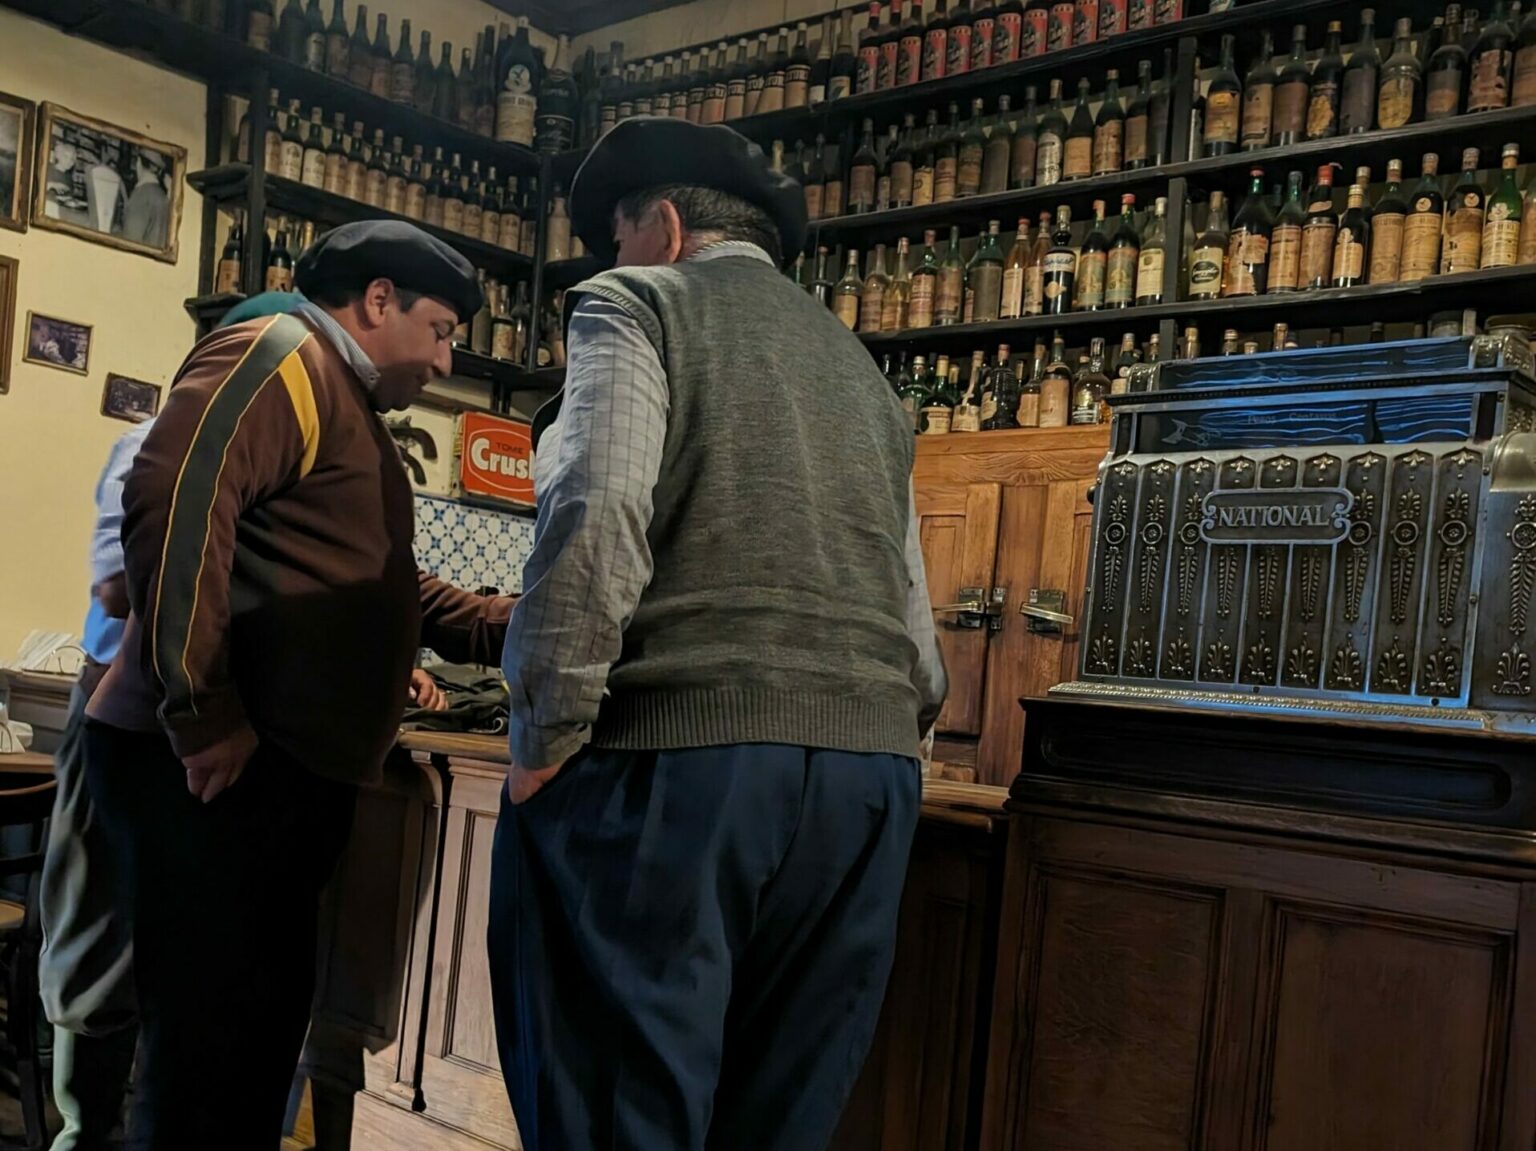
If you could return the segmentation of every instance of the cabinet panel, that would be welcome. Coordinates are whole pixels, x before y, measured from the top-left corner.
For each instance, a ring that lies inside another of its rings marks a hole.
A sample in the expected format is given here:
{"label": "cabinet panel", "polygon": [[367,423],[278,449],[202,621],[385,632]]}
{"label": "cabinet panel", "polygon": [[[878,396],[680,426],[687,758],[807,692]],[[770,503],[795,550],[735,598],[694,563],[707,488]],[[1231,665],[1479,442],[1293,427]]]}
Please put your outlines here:
{"label": "cabinet panel", "polygon": [[[980,588],[985,596],[992,588],[998,547],[998,522],[1002,488],[997,484],[937,485],[917,492],[917,516],[931,602],[936,608],[961,602],[963,588]],[[960,627],[960,614],[952,611],[936,614],[936,627],[949,678],[949,694],[937,724],[939,733],[973,735],[980,734],[990,632],[989,628]]]}
{"label": "cabinet panel", "polygon": [[1022,1107],[1010,1146],[1022,1151],[1097,1151],[1110,1146],[1142,1151],[1183,1151],[1191,1145],[1197,1117],[1215,976],[1220,894],[1195,888],[1158,887],[1104,875],[1041,872],[1036,881],[1035,977],[1024,1015],[1033,1022],[1021,1093]]}
{"label": "cabinet panel", "polygon": [[1492,1146],[1498,1122],[1490,1104],[1503,1075],[1508,978],[1513,938],[1377,917],[1344,918],[1317,907],[1278,907],[1271,1001],[1265,1005],[1271,1045],[1258,1114],[1264,1118],[1256,1145],[1264,1151],[1346,1151],[1366,1147],[1467,1151]]}

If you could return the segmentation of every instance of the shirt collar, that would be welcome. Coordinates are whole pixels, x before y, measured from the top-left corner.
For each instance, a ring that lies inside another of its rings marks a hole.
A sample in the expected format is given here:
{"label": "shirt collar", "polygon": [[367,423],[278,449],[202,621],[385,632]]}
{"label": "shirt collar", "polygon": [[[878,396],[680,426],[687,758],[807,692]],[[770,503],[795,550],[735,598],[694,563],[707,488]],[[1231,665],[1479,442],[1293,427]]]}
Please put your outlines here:
{"label": "shirt collar", "polygon": [[772,259],[764,249],[751,241],[737,240],[722,240],[704,246],[687,258],[685,262],[715,259],[725,257],[745,257],[772,264]]}
{"label": "shirt collar", "polygon": [[293,314],[309,322],[321,335],[325,336],[357,375],[367,390],[372,391],[380,376],[380,372],[352,335],[348,332],[325,310],[312,302],[307,301],[294,309]]}

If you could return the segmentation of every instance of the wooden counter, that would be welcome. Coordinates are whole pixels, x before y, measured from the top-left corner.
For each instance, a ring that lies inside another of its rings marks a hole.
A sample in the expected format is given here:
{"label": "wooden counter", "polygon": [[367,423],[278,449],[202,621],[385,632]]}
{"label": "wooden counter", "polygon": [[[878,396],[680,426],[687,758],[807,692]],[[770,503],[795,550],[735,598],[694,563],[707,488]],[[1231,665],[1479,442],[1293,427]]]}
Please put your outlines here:
{"label": "wooden counter", "polygon": [[[360,796],[355,834],[327,898],[312,1051],[316,1127],[323,1151],[350,1146],[369,1151],[479,1151],[520,1148],[499,1070],[491,1013],[485,940],[493,837],[508,756],[504,738],[419,732],[403,734],[381,785]],[[873,1050],[833,1145],[836,1151],[957,1151],[974,1145],[980,1119],[987,1008],[994,980],[995,933],[1009,820],[1003,810],[1007,789],[934,780],[925,784],[921,820],[904,897],[897,958]]]}

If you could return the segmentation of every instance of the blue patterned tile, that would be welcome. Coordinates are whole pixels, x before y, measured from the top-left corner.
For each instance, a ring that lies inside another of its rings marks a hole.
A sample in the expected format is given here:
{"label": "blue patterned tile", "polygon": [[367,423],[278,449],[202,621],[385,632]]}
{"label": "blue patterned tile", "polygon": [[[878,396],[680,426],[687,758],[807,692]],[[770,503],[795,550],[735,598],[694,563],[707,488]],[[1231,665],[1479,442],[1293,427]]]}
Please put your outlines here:
{"label": "blue patterned tile", "polygon": [[461,504],[455,501],[417,494],[415,547],[417,562],[422,568],[458,586],[471,589],[490,585],[506,591],[521,590],[522,570],[533,544],[533,522],[524,516]]}

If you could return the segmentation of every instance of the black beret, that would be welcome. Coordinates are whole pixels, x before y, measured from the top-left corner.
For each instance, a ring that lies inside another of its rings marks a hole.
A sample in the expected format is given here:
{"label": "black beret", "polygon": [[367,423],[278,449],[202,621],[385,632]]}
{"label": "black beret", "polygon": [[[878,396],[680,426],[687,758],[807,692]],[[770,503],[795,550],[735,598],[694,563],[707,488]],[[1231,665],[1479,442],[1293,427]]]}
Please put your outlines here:
{"label": "black beret", "polygon": [[468,321],[482,307],[483,297],[473,265],[452,247],[408,222],[375,220],[345,224],[324,234],[298,258],[293,279],[297,288],[312,300],[325,295],[328,290],[362,288],[377,278],[388,278],[400,289],[441,299],[455,309],[461,322]]}
{"label": "black beret", "polygon": [[788,261],[803,249],[808,226],[802,185],[782,172],[773,171],[763,149],[726,125],[700,125],[669,117],[641,116],[623,120],[597,143],[578,170],[570,194],[571,225],[590,250],[610,262],[616,256],[612,236],[614,210],[621,199],[635,191],[672,184],[705,187],[737,196],[763,209],[779,229],[783,257]]}

